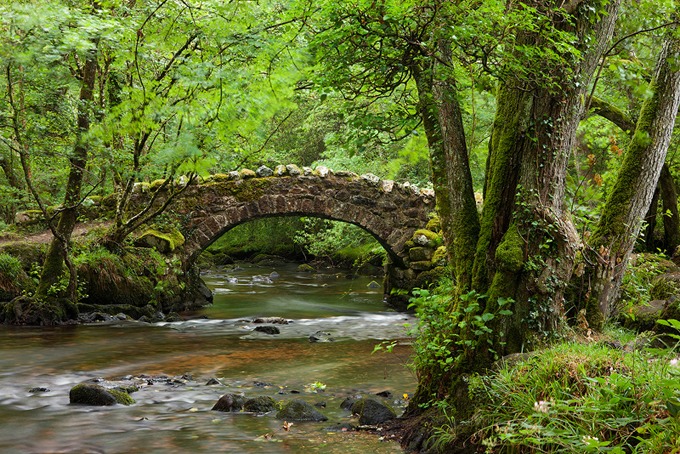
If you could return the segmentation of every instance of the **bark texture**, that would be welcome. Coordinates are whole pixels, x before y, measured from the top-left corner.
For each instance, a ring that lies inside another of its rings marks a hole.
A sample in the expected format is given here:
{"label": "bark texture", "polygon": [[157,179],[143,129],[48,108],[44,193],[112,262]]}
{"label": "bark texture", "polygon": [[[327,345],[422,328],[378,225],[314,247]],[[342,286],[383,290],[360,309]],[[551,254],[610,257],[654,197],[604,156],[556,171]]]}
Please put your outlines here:
{"label": "bark texture", "polygon": [[581,286],[586,291],[582,296],[586,304],[588,321],[592,327],[599,329],[610,314],[619,292],[624,270],[635,242],[639,234],[642,221],[650,205],[664,163],[680,102],[680,69],[677,62],[680,57],[680,41],[671,34],[664,43],[650,87],[652,95],[643,105],[642,110],[615,184],[609,196],[601,218],[586,250],[588,266],[583,276],[584,281]]}

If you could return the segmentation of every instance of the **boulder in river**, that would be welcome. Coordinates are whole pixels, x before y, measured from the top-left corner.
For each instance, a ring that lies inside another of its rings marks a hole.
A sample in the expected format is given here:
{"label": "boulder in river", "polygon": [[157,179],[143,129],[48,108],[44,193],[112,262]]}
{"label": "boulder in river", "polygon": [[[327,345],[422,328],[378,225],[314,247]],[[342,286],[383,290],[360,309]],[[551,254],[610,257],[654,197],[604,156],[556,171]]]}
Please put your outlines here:
{"label": "boulder in river", "polygon": [[359,415],[359,421],[360,425],[378,425],[396,418],[396,414],[394,410],[388,406],[374,399],[369,398],[365,398],[357,401],[351,406],[351,413]]}
{"label": "boulder in river", "polygon": [[281,409],[276,415],[276,419],[291,421],[316,421],[316,422],[329,420],[328,418],[322,414],[312,405],[302,400],[297,399],[285,403]]}
{"label": "boulder in river", "polygon": [[267,413],[276,409],[277,405],[275,400],[268,396],[258,396],[258,397],[247,399],[244,405],[244,411],[256,413],[260,414]]}
{"label": "boulder in river", "polygon": [[89,383],[82,383],[72,387],[69,394],[70,404],[76,404],[98,406],[108,406],[117,404],[130,405],[136,401],[127,393],[121,390],[108,389],[100,385]]}
{"label": "boulder in river", "polygon": [[213,406],[211,410],[226,412],[237,412],[242,411],[246,400],[244,396],[239,395],[231,393],[229,393],[220,397],[217,403]]}
{"label": "boulder in river", "polygon": [[264,324],[289,324],[289,321],[287,319],[280,317],[260,317],[253,320],[253,323]]}
{"label": "boulder in river", "polygon": [[280,331],[278,327],[271,325],[264,325],[262,326],[258,326],[254,328],[254,331],[261,332],[265,334],[272,335],[280,334]]}

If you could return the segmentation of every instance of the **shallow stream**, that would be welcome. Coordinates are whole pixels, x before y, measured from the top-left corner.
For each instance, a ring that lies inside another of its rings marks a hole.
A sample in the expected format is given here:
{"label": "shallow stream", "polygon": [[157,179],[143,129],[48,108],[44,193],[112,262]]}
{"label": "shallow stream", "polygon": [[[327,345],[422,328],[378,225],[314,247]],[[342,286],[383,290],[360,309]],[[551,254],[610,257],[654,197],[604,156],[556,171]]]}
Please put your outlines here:
{"label": "shallow stream", "polygon": [[[415,323],[411,316],[390,311],[382,304],[382,288],[370,288],[370,278],[349,279],[343,272],[299,273],[293,264],[263,267],[243,266],[206,272],[204,278],[215,294],[214,304],[181,322],[148,324],[136,322],[53,328],[0,328],[0,453],[118,453],[223,452],[246,453],[401,453],[397,443],[382,441],[375,434],[331,430],[339,423],[357,424],[339,404],[348,396],[390,391],[389,401],[399,412],[405,396],[415,390],[415,378],[405,366],[410,353],[404,325]],[[277,400],[300,398],[319,405],[329,421],[321,423],[294,423],[287,431],[275,416],[210,411],[221,395],[229,392],[242,393],[249,397],[268,395]],[[77,383],[98,378],[109,380],[124,378],[143,385],[132,395],[136,402],[133,406],[93,407],[69,405],[68,390]],[[276,325],[281,334],[272,335],[254,331],[256,317],[283,317],[291,323]],[[378,342],[396,339],[402,340],[391,354],[371,352]],[[310,342],[309,336],[320,333],[322,339],[332,338],[333,342]],[[206,385],[212,377],[220,381],[219,385]],[[140,375],[156,377],[147,381]]]}

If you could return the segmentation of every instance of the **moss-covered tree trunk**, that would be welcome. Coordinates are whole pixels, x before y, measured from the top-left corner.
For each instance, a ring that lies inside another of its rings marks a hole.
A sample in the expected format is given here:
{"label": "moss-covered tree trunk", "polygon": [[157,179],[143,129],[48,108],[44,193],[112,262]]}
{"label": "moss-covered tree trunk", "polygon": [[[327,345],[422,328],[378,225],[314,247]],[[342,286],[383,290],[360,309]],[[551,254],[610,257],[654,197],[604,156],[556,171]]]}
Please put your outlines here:
{"label": "moss-covered tree trunk", "polygon": [[[61,321],[68,316],[66,307],[60,308],[58,304],[72,306],[76,296],[77,278],[75,268],[70,262],[69,255],[71,236],[76,223],[81,200],[82,186],[88,160],[89,147],[86,136],[90,127],[90,117],[94,96],[94,92],[97,70],[97,58],[96,51],[92,50],[88,55],[82,69],[77,118],[77,131],[76,142],[72,154],[69,158],[70,170],[63,204],[59,213],[56,225],[52,227],[54,237],[48,248],[36,294],[37,300],[54,300],[53,296],[60,294],[67,297],[60,299],[61,303],[55,303],[55,322]],[[65,264],[68,265],[68,285],[66,289],[59,289],[58,284],[63,277]]]}
{"label": "moss-covered tree trunk", "polygon": [[590,326],[598,330],[610,314],[618,294],[625,267],[640,230],[643,218],[651,202],[664,163],[680,102],[680,68],[677,63],[680,56],[680,40],[671,33],[664,43],[650,87],[651,97],[645,101],[632,138],[628,147],[614,186],[608,198],[601,217],[585,252],[587,256],[585,271],[581,278],[582,297],[586,303],[587,315]]}
{"label": "moss-covered tree trunk", "polygon": [[[499,85],[497,97],[497,111],[493,127],[485,188],[485,198],[480,234],[476,247],[470,292],[460,296],[451,307],[451,326],[447,335],[452,362],[434,361],[419,371],[419,385],[406,413],[412,417],[423,412],[422,406],[433,399],[447,401],[456,420],[467,420],[474,406],[467,395],[466,375],[486,370],[498,357],[531,348],[532,342],[554,332],[563,320],[562,300],[580,242],[564,208],[567,163],[576,138],[576,129],[583,115],[586,90],[613,32],[619,1],[605,2],[593,0],[578,3],[572,10],[556,12],[538,2],[529,2],[550,17],[555,28],[570,33],[579,44],[580,56],[564,55],[564,67],[548,68],[550,83],[544,85],[535,81],[509,77]],[[516,38],[519,46],[551,47],[540,34],[527,29]],[[590,6],[598,11],[600,20],[595,21]],[[451,171],[460,173],[463,169],[452,166]]]}
{"label": "moss-covered tree trunk", "polygon": [[[474,193],[461,111],[454,82],[448,75],[446,66],[430,60],[429,67],[423,67],[422,63],[429,60],[424,59],[414,63],[411,70],[417,85],[419,100],[418,106],[428,141],[433,183],[444,238],[457,287],[462,292],[470,288],[475,247],[479,233],[479,222]],[[451,60],[449,44],[442,40],[438,45],[444,62]]]}

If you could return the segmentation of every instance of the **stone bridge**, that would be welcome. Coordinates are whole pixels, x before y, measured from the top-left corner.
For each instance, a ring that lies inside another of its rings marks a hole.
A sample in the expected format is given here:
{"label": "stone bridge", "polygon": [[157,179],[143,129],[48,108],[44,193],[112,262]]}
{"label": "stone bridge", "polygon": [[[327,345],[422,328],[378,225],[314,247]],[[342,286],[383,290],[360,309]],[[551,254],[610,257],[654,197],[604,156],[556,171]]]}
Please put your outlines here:
{"label": "stone bridge", "polygon": [[[347,222],[359,226],[374,236],[387,252],[389,258],[384,286],[386,296],[398,294],[394,289],[410,290],[418,274],[428,268],[410,269],[415,258],[431,260],[433,253],[425,253],[423,257],[413,257],[411,248],[418,245],[412,242],[417,231],[425,229],[435,206],[434,195],[431,190],[422,190],[408,183],[400,184],[369,174],[360,176],[350,172],[334,172],[324,167],[313,169],[279,165],[275,170],[262,166],[257,171],[247,170],[214,175],[199,184],[189,186],[173,203],[170,210],[185,238],[185,242],[174,251],[182,259],[185,271],[190,269],[200,253],[226,232],[239,224],[258,218],[280,216],[307,216]],[[136,192],[137,203],[148,201],[148,191],[143,187]]]}

